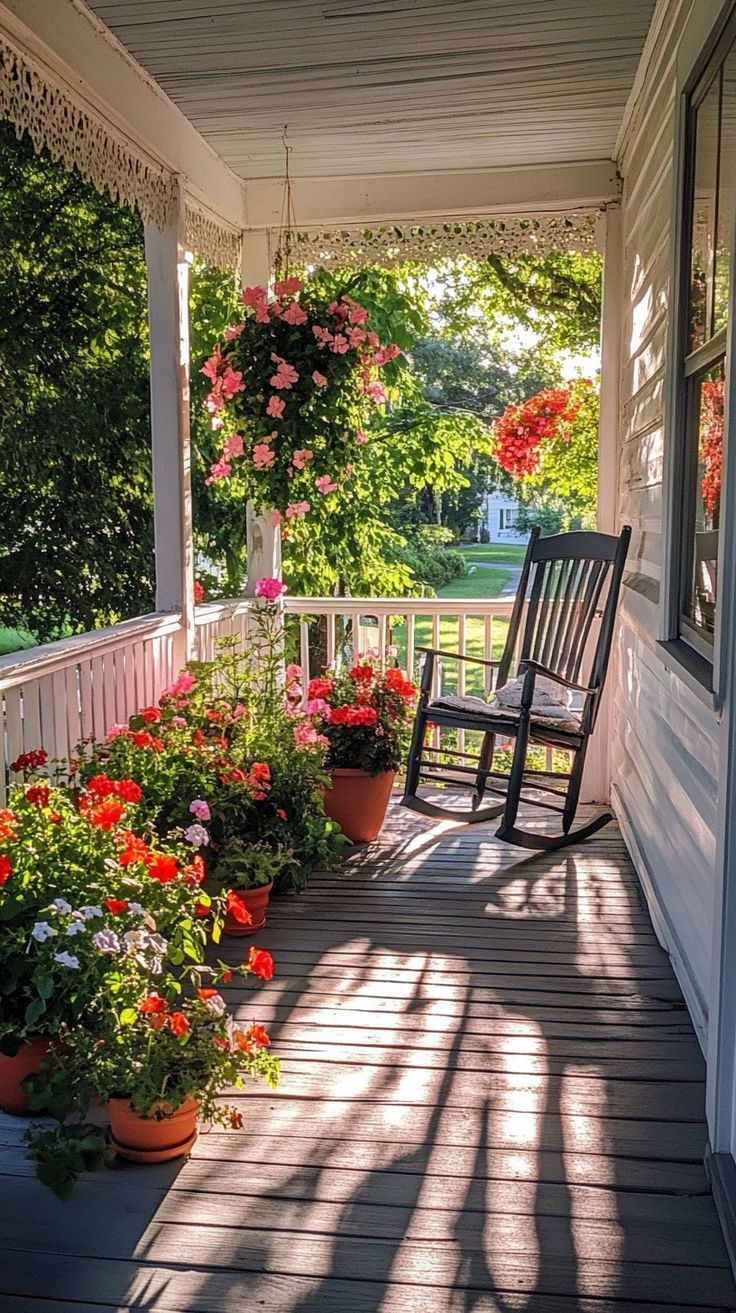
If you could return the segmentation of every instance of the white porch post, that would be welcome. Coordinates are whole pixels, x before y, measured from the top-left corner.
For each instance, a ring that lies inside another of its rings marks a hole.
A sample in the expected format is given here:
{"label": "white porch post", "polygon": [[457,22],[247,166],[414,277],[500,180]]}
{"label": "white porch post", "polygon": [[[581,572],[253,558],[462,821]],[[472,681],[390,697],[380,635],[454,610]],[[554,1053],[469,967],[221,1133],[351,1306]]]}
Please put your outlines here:
{"label": "white porch post", "polygon": [[[619,205],[608,205],[604,217],[604,257],[602,310],[600,339],[601,353],[598,492],[597,526],[599,531],[610,534],[618,532],[619,433],[621,350],[623,294],[623,255],[621,210]],[[592,739],[584,776],[582,791],[582,801],[607,802],[610,796],[611,685],[613,669],[609,673],[608,685],[602,700],[595,734]],[[615,653],[610,663],[615,666]]]}
{"label": "white porch post", "polygon": [[[280,528],[272,526],[268,515],[258,514],[252,504],[248,503],[246,507],[246,529],[248,564],[246,595],[253,596],[256,582],[263,577],[281,577],[281,543]],[[271,256],[268,230],[264,229],[244,231],[241,273],[243,286],[268,286],[271,279]]]}
{"label": "white porch post", "polygon": [[185,257],[183,195],[178,214],[162,231],[151,224],[145,224],[145,251],[148,279],[148,312],[150,347],[150,378],[156,585],[156,610],[162,612],[179,611],[183,620],[177,657],[182,664],[194,653],[193,545],[192,539],[189,364],[188,265]]}

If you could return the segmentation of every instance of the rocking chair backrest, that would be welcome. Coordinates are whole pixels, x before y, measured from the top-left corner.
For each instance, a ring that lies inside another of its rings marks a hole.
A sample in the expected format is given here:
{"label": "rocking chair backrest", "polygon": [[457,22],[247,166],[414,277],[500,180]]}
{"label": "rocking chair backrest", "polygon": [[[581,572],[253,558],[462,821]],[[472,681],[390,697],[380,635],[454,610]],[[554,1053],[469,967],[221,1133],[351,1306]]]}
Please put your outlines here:
{"label": "rocking chair backrest", "polygon": [[[529,543],[498,678],[499,685],[507,681],[514,661],[521,667],[526,660],[534,660],[570,680],[598,689],[602,688],[608,663],[616,611],[631,530],[627,525],[619,536],[590,532],[573,532],[542,538],[534,529]],[[586,657],[592,626],[597,615],[602,615],[600,631],[589,664],[589,670],[581,680],[581,666]]]}

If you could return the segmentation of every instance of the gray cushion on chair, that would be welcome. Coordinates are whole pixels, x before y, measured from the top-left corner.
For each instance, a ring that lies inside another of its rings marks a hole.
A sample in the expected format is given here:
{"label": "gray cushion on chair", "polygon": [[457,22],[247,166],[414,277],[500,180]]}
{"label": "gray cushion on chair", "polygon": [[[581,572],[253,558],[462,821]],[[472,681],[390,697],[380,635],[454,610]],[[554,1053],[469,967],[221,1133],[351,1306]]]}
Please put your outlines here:
{"label": "gray cushion on chair", "polygon": [[[438,710],[456,712],[463,714],[486,716],[495,720],[504,719],[515,721],[519,715],[519,708],[494,704],[474,695],[444,695],[430,704],[430,712],[434,707]],[[551,707],[546,704],[543,712],[532,707],[531,724],[579,733],[581,726],[581,713],[570,707],[560,707],[560,714],[550,715]]]}

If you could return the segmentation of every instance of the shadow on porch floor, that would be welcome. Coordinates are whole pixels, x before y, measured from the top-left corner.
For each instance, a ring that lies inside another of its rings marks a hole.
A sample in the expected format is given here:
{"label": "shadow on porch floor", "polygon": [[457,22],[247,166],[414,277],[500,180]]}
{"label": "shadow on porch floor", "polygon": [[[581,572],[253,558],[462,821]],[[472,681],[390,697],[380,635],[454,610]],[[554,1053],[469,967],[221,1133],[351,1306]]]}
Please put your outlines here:
{"label": "shadow on porch floor", "polygon": [[734,1308],[736,1293],[704,1172],[703,1061],[666,955],[656,942],[630,860],[615,825],[565,854],[526,854],[495,841],[492,826],[445,827],[394,807],[381,842],[351,856],[338,873],[315,878],[304,896],[275,903],[259,943],[274,953],[277,974],[269,987],[242,991],[242,1016],[268,1024],[284,1066],[278,1094],[243,1094],[245,1133],[202,1135],[189,1162],[155,1168],[128,1167],[83,1181],[70,1204],[61,1204],[35,1183],[23,1158],[18,1123],[0,1117],[0,1310],[4,1313],[97,1313],[136,1308],[168,1313],[473,1313],[701,1313]]}

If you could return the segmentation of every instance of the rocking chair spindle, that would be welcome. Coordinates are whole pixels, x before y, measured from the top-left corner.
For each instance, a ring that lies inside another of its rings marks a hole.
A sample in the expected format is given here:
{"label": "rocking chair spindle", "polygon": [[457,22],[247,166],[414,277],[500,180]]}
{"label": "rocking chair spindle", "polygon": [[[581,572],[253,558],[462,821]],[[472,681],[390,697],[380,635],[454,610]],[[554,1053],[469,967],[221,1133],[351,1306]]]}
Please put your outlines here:
{"label": "rocking chair spindle", "polygon": [[[626,525],[619,537],[589,532],[575,532],[544,538],[532,530],[500,662],[426,647],[419,699],[409,756],[403,804],[425,815],[474,823],[501,816],[497,837],[527,849],[553,850],[587,838],[613,819],[608,811],[573,831],[588,743],[596,722],[609,661],[615,618],[631,531]],[[439,660],[465,662],[497,672],[490,702],[471,696],[433,695]],[[430,745],[428,727],[479,732],[482,736],[478,755]],[[525,829],[516,822],[522,802],[561,814],[561,834],[548,835]],[[567,774],[527,768],[527,753],[531,745],[566,751],[573,761]],[[472,791],[468,809],[448,807],[419,795],[421,785],[463,787]],[[514,740],[511,766],[507,772],[493,769],[496,740]],[[580,705],[566,708],[564,698],[575,695]],[[601,622],[595,643],[591,634],[597,616]],[[546,706],[542,701],[538,680],[545,680]],[[483,806],[487,793],[503,800]],[[559,688],[559,701],[549,701]]]}

